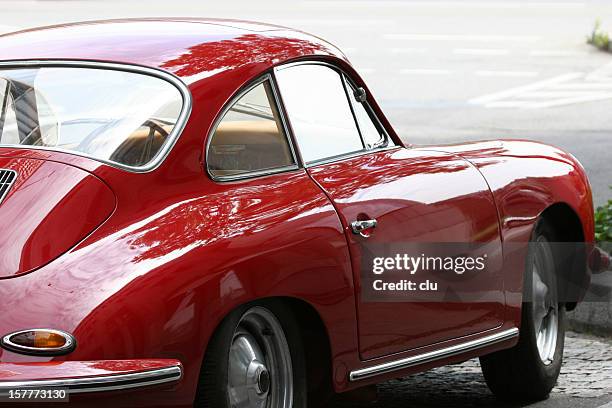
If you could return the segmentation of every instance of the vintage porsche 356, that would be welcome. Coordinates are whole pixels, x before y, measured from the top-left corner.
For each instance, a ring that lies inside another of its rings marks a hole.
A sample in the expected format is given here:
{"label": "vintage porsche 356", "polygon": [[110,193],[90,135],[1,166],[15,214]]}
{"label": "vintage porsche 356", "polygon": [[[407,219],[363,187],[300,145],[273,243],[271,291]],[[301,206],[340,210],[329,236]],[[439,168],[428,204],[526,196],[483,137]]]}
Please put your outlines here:
{"label": "vintage porsche 356", "polygon": [[[575,307],[588,285],[594,225],[591,191],[583,168],[571,155],[551,146],[525,141],[490,141],[455,145],[416,147],[401,142],[361,78],[340,50],[321,39],[282,27],[239,21],[180,19],[144,19],[83,23],[27,30],[0,37],[0,392],[31,389],[63,390],[73,403],[127,406],[280,407],[325,406],[328,397],[396,377],[479,356],[488,385],[499,397],[546,398],[556,380],[562,363],[565,310]],[[487,289],[486,301],[365,301],[361,266],[364,249],[391,242],[451,242],[487,244],[489,262],[503,267],[470,277],[473,286]],[[584,249],[561,254],[553,242],[585,243]]]}

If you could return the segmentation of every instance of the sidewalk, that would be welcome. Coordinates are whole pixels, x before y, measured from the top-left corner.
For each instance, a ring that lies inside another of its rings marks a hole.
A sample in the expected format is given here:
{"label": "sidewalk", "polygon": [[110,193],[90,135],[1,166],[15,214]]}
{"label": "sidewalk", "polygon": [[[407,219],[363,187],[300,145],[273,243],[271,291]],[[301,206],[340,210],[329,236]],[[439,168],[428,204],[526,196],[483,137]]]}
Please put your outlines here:
{"label": "sidewalk", "polygon": [[578,305],[577,309],[567,314],[570,329],[581,332],[585,332],[605,336],[612,336],[612,272],[608,271],[598,275],[593,275],[591,285],[584,302]]}

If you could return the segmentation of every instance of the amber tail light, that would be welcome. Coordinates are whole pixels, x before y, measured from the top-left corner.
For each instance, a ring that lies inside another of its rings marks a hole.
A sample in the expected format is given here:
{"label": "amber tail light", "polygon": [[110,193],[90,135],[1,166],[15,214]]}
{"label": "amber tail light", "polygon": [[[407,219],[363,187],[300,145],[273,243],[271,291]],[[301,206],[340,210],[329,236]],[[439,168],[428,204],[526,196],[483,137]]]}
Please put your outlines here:
{"label": "amber tail light", "polygon": [[4,349],[21,354],[31,355],[54,356],[64,355],[73,351],[76,346],[76,342],[74,338],[71,334],[59,330],[47,329],[29,329],[8,334],[2,337],[0,344]]}

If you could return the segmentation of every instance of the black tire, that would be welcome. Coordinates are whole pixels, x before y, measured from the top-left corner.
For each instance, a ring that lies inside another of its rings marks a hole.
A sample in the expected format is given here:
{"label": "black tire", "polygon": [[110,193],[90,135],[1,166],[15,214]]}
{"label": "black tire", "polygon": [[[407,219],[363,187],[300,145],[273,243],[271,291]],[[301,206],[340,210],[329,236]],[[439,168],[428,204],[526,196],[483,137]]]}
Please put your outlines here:
{"label": "black tire", "polygon": [[[293,394],[291,405],[284,404],[277,407],[307,408],[307,395],[306,372],[303,347],[300,331],[293,313],[280,301],[271,300],[263,302],[257,302],[242,306],[226,317],[219,326],[208,345],[201,370],[194,406],[200,408],[232,408],[230,401],[228,379],[230,350],[239,326],[246,314],[254,308],[270,312],[277,320],[280,325],[289,348]],[[270,373],[270,388],[275,380]],[[272,404],[274,408],[278,405]]]}
{"label": "black tire", "polygon": [[[536,257],[538,257],[540,268],[547,258],[554,275],[558,276],[562,267],[559,263],[560,254],[555,253],[556,249],[550,243],[555,241],[555,235],[553,229],[542,219],[537,225],[532,235],[530,247],[526,261],[524,285],[524,301],[522,305],[522,317],[519,341],[515,347],[480,357],[482,369],[487,385],[498,398],[507,401],[538,401],[548,398],[550,392],[555,385],[561,369],[563,355],[565,332],[565,305],[557,302],[557,332],[556,341],[551,341],[550,352],[545,364],[538,349],[534,312],[535,303],[530,301],[533,288],[533,276]],[[554,343],[554,353],[551,352]]]}

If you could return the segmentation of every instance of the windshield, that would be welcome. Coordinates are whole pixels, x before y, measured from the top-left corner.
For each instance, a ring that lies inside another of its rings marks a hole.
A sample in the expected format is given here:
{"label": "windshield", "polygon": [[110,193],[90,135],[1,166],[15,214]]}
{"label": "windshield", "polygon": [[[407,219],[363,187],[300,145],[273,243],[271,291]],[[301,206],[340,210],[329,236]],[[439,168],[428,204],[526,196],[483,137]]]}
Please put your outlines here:
{"label": "windshield", "polygon": [[0,68],[0,146],[27,146],[70,151],[95,158],[133,167],[142,167],[152,162],[165,145],[180,116],[184,101],[179,90],[169,82],[157,77],[131,72],[107,69],[76,67],[39,67],[35,68]]}

